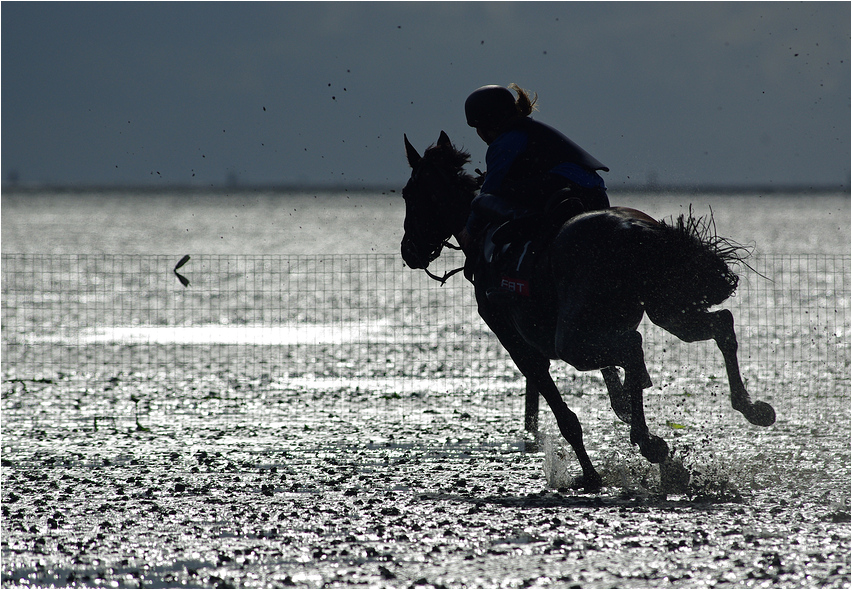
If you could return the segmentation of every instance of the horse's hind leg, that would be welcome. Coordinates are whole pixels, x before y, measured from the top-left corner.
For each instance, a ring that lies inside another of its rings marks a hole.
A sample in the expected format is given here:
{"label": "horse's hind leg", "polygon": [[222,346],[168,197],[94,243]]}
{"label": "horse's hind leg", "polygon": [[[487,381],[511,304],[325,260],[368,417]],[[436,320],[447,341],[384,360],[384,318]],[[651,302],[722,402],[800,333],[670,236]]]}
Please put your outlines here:
{"label": "horse's hind leg", "polygon": [[[559,357],[581,371],[603,366],[602,371],[610,391],[618,397],[629,399],[630,441],[638,446],[643,456],[653,463],[663,462],[668,455],[668,446],[664,440],[651,434],[647,425],[644,412],[643,390],[652,385],[645,365],[641,334],[635,330],[616,334],[596,330],[584,330],[567,319],[567,314],[560,322],[556,340]],[[624,384],[620,383],[615,366],[622,366],[625,371]]]}
{"label": "horse's hind leg", "polygon": [[686,342],[691,342],[713,339],[722,353],[725,362],[731,394],[732,407],[743,414],[748,421],[755,425],[764,426],[772,425],[776,418],[774,409],[767,403],[760,401],[752,402],[742,380],[737,357],[738,345],[735,332],[733,315],[729,310],[725,309],[714,312],[698,312],[673,314],[662,317],[647,309],[650,320]]}
{"label": "horse's hind leg", "polygon": [[642,347],[642,338],[638,331],[633,331],[624,335],[622,339],[624,343],[624,356],[619,364],[625,369],[624,389],[628,392],[631,404],[630,437],[631,443],[638,445],[641,453],[646,459],[653,463],[661,463],[667,458],[669,450],[666,442],[661,438],[651,434],[647,425],[644,410],[643,390],[651,386],[651,380],[644,361],[644,353]]}
{"label": "horse's hind leg", "polygon": [[761,401],[752,402],[742,380],[737,359],[738,344],[735,333],[733,315],[729,310],[725,309],[719,311],[705,314],[710,317],[713,328],[713,337],[723,355],[731,391],[731,402],[734,409],[741,412],[750,423],[760,426],[768,426],[773,424],[776,419],[775,410],[768,404]]}

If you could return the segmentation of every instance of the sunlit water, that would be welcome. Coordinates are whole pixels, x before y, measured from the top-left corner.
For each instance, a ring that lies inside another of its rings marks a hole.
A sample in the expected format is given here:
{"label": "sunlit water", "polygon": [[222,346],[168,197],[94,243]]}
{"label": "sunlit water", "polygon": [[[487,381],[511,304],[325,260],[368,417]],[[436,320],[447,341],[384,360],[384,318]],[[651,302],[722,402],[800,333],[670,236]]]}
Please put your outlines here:
{"label": "sunlit water", "polygon": [[283,346],[350,343],[365,339],[371,342],[384,343],[392,342],[397,337],[386,323],[380,321],[371,323],[334,324],[322,325],[298,324],[270,326],[266,325],[220,325],[166,326],[137,325],[133,326],[99,326],[82,329],[71,334],[29,334],[26,339],[30,343],[49,343],[81,345],[100,344],[193,345],[238,345]]}
{"label": "sunlit water", "polygon": [[[580,469],[545,407],[538,438],[522,432],[520,382],[508,363],[473,358],[478,374],[496,377],[471,379],[427,360],[414,378],[396,376],[414,357],[403,344],[424,334],[402,334],[394,324],[380,320],[352,323],[234,324],[215,319],[187,326],[98,322],[70,331],[46,329],[22,336],[26,344],[54,350],[59,363],[69,349],[88,351],[92,367],[143,351],[144,364],[95,378],[77,371],[22,376],[4,362],[3,415],[4,585],[219,586],[535,586],[632,587],[849,586],[850,409],[847,397],[788,389],[776,372],[752,373],[752,396],[775,403],[779,421],[767,430],[750,425],[730,407],[722,366],[695,366],[688,356],[651,369],[657,385],[645,395],[650,429],[668,441],[679,469],[668,474],[647,463],[629,443],[629,430],[609,410],[599,377],[560,370],[560,386],[584,427],[586,445],[607,486],[597,495],[564,491]],[[247,192],[233,195],[3,195],[2,252],[39,254],[168,254],[175,262],[184,254],[308,254],[397,253],[403,207],[399,195],[274,195]],[[635,206],[659,217],[681,214],[692,203],[698,213],[714,212],[718,232],[765,253],[850,253],[849,197],[612,196],[614,204]],[[833,327],[819,341],[848,348],[848,327]],[[303,367],[280,371],[280,356],[292,355]],[[249,343],[256,358],[234,358],[232,352]],[[781,349],[792,336],[772,334],[773,352]],[[849,373],[843,366],[810,370]],[[790,405],[804,395],[808,404]]]}

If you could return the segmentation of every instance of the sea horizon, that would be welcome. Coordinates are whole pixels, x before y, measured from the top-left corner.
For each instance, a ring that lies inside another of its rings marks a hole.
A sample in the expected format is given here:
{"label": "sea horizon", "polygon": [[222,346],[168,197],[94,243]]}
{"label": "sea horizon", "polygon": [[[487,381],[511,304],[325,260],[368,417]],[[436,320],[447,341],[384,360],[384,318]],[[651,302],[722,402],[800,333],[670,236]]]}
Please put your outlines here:
{"label": "sea horizon", "polygon": [[[173,193],[265,193],[294,194],[317,193],[326,195],[339,193],[362,194],[389,194],[400,193],[406,181],[397,183],[221,183],[199,184],[153,184],[149,183],[127,184],[51,183],[4,183],[0,188],[3,194],[79,194],[130,193],[134,194]],[[694,194],[743,196],[778,195],[788,194],[792,195],[835,196],[839,194],[852,194],[852,189],[849,184],[818,183],[789,184],[758,183],[752,184],[725,183],[711,184],[687,183],[629,183],[608,186],[607,190],[611,194],[627,193],[656,195],[670,193],[690,195]]]}

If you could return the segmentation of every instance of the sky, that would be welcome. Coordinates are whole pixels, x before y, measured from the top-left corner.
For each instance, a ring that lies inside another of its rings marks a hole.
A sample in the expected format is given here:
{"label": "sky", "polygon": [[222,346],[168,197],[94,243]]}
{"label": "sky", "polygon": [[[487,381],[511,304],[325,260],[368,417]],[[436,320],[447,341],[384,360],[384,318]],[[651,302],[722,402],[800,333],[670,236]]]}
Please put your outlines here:
{"label": "sky", "polygon": [[123,2],[3,2],[2,9],[2,181],[16,183],[159,185],[286,185],[403,186],[409,173],[404,154],[403,133],[421,150],[436,141],[441,130],[473,155],[471,167],[484,167],[486,146],[465,123],[463,105],[467,95],[481,85],[515,83],[539,95],[537,119],[558,128],[611,169],[604,176],[610,189],[655,183],[687,185],[850,185],[850,2],[378,2],[175,3]]}

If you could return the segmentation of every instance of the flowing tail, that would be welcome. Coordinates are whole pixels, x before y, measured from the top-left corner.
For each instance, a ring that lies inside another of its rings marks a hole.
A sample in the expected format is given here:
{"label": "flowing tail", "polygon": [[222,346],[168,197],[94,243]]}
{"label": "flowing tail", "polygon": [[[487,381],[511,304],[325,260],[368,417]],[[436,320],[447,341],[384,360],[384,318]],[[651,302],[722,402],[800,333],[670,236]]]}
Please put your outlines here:
{"label": "flowing tail", "polygon": [[727,300],[736,290],[739,278],[731,267],[732,263],[743,262],[750,252],[746,248],[716,234],[712,211],[709,218],[692,216],[691,207],[688,215],[681,215],[674,221],[662,221],[659,225],[647,228],[643,240],[646,254],[643,272],[643,299],[647,305],[669,314],[678,312],[704,311]]}

